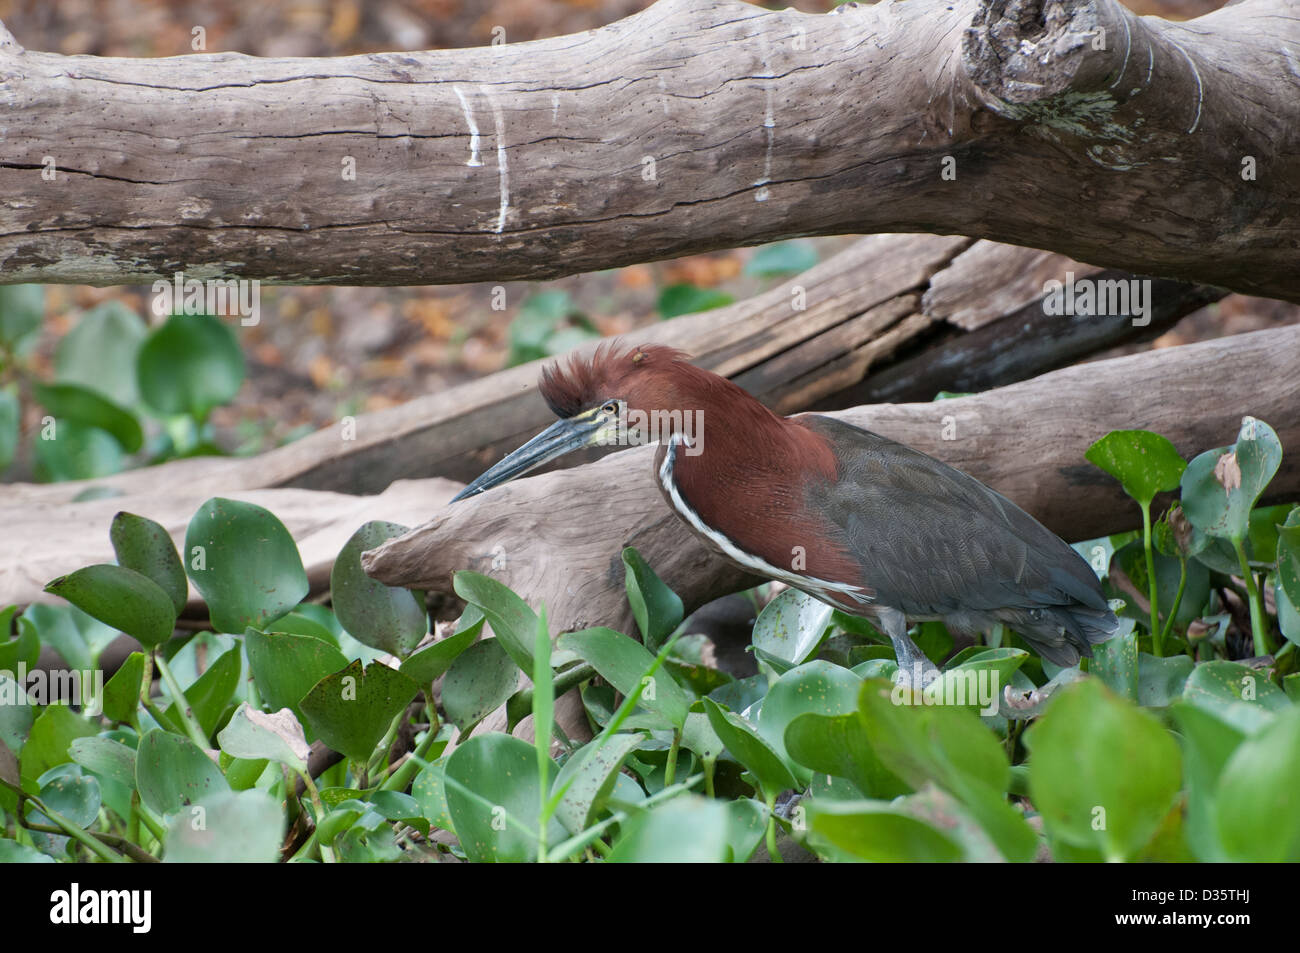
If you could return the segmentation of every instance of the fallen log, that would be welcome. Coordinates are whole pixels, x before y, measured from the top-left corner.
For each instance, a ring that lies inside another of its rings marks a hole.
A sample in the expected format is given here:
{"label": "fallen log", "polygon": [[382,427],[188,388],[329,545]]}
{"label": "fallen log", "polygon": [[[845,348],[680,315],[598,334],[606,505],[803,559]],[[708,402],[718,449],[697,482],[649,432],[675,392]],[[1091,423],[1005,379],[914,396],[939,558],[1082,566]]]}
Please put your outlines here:
{"label": "fallen log", "polygon": [[[1186,458],[1232,441],[1246,413],[1274,425],[1284,447],[1283,462],[1265,497],[1278,502],[1300,496],[1300,379],[1293,373],[1294,355],[1300,352],[1300,327],[1288,327],[1065,368],[1025,382],[963,398],[930,403],[865,406],[835,415],[918,448],[966,471],[1009,497],[1066,539],[1079,540],[1133,527],[1137,511],[1113,479],[1084,461],[1086,447],[1111,429],[1148,428],[1169,437]],[[602,624],[632,632],[633,619],[624,594],[621,549],[634,545],[690,608],[753,582],[705,549],[663,502],[652,475],[653,447],[640,447],[615,453],[592,465],[523,479],[449,506],[427,524],[362,555],[366,572],[388,584],[446,592],[456,569],[473,569],[496,576],[533,605],[544,604],[556,631]]]}
{"label": "fallen log", "polygon": [[5,151],[0,170],[0,281],[114,284],[230,275],[279,283],[412,284],[544,278],[800,235],[906,231],[954,233],[1050,249],[1098,265],[1299,301],[1300,143],[1300,21],[1290,0],[1246,0],[1184,24],[1137,16],[1113,0],[918,0],[842,6],[828,16],[770,10],[733,0],[663,0],[640,14],[584,34],[484,48],[326,58],[262,58],[222,52],[158,59],[71,57],[25,50],[0,26],[0,81],[5,103]]}
{"label": "fallen log", "polygon": [[[884,235],[865,238],[812,269],[764,293],[730,306],[661,323],[626,335],[630,343],[665,343],[688,351],[701,366],[733,378],[783,414],[835,402],[837,393],[881,372],[899,354],[927,339],[952,341],[967,314],[980,314],[983,323],[1010,316],[1000,351],[1034,348],[1036,359],[1002,361],[984,386],[1006,384],[1075,360],[1101,347],[1165,326],[1217,292],[1168,283],[1169,293],[1158,296],[1150,328],[1137,327],[1122,316],[1036,321],[1032,334],[1023,331],[1024,315],[1038,307],[1045,281],[1100,275],[1101,269],[1029,249],[951,237]],[[435,476],[466,482],[541,428],[550,415],[534,393],[540,361],[508,370],[386,410],[347,419],[286,446],[246,459],[204,457],[90,480],[45,485],[15,484],[6,487],[0,507],[0,526],[7,506],[74,501],[92,488],[148,498],[158,486],[178,486],[209,495],[276,486],[366,494],[380,493],[395,480]],[[1102,334],[1085,345],[1056,346],[1052,328]],[[948,369],[939,365],[933,375],[911,378],[914,386],[954,390]],[[989,283],[988,274],[1031,275],[1032,279]],[[928,301],[937,288],[941,293],[931,307]],[[967,264],[973,253],[979,267]]]}

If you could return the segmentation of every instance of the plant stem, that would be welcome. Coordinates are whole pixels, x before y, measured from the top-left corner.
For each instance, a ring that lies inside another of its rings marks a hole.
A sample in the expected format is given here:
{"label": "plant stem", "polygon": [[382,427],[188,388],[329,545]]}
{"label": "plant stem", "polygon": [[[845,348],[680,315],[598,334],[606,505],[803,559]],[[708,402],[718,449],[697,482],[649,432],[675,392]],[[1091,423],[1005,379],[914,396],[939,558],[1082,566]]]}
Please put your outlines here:
{"label": "plant stem", "polygon": [[1148,581],[1150,612],[1150,627],[1153,643],[1153,652],[1156,657],[1163,657],[1163,636],[1159,621],[1158,600],[1158,588],[1154,565],[1150,515],[1150,502],[1141,504],[1143,523],[1143,541]]}
{"label": "plant stem", "polygon": [[1187,577],[1187,563],[1185,557],[1179,552],[1180,567],[1180,578],[1173,604],[1169,611],[1161,636],[1162,643],[1165,636],[1169,635],[1173,628],[1175,618],[1179,610],[1184,593]]}
{"label": "plant stem", "polygon": [[437,740],[439,726],[435,714],[434,719],[424,737],[414,750],[380,786],[381,790],[404,791],[415,775],[425,763],[424,758]]}
{"label": "plant stem", "polygon": [[[315,837],[315,832],[325,815],[325,811],[322,804],[317,787],[308,770],[302,770],[300,774],[308,791],[316,813],[315,822],[315,828],[312,836]],[[323,863],[334,863],[334,856],[331,848],[322,843],[319,846]],[[286,784],[287,790],[290,785]]]}
{"label": "plant stem", "polygon": [[193,716],[192,712],[187,705],[187,701],[168,665],[161,655],[157,655],[155,661],[160,674],[174,700],[180,720],[189,738],[202,750],[206,750],[209,746],[209,741],[203,733]]}
{"label": "plant stem", "polygon": [[1233,541],[1248,594],[1254,649],[1256,657],[1269,654],[1266,626],[1261,597],[1245,553],[1243,539],[1234,539]]}
{"label": "plant stem", "polygon": [[[47,806],[39,798],[29,796],[25,798],[30,801],[56,825],[56,830],[60,833],[73,838],[102,860],[112,863],[122,863],[127,861],[122,855],[115,853],[103,844],[94,836]],[[30,826],[23,820],[23,824],[31,829],[41,830],[45,825]],[[18,806],[19,818],[23,815],[24,808],[21,802]]]}
{"label": "plant stem", "polygon": [[766,804],[769,815],[766,833],[766,844],[768,853],[773,863],[784,863],[783,859],[776,845],[776,822],[774,810],[775,802],[775,794],[768,794],[766,798]]}
{"label": "plant stem", "polygon": [[670,786],[674,783],[678,756],[682,734],[680,729],[674,729],[673,738],[668,754],[665,770],[664,787]]}
{"label": "plant stem", "polygon": [[368,775],[380,772],[382,778],[386,776],[389,769],[388,756],[399,729],[406,715],[405,708],[395,716],[368,763],[367,770]]}

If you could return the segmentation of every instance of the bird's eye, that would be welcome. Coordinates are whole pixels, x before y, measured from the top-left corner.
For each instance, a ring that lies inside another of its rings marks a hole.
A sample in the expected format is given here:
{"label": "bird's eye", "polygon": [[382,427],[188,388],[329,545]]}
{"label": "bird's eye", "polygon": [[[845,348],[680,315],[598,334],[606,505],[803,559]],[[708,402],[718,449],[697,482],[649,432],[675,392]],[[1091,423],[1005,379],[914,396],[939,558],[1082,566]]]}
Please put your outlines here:
{"label": "bird's eye", "polygon": [[601,406],[601,412],[606,415],[615,415],[618,410],[618,404],[614,401],[610,401]]}

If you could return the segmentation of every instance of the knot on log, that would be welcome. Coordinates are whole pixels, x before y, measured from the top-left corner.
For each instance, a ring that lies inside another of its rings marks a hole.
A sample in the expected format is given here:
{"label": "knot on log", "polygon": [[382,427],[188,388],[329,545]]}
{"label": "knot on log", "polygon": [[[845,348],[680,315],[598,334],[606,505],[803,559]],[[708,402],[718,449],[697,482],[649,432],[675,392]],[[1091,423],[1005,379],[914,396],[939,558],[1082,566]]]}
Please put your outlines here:
{"label": "knot on log", "polygon": [[1125,48],[1126,19],[1123,27],[1113,21],[1124,15],[1112,3],[1100,4],[1092,0],[993,0],[978,5],[962,41],[963,64],[973,83],[989,97],[988,106],[1008,118],[1026,118],[1027,106],[1055,99],[1067,91],[1092,92],[1117,68],[1111,63],[1114,44],[1111,34],[1118,26],[1121,57]]}

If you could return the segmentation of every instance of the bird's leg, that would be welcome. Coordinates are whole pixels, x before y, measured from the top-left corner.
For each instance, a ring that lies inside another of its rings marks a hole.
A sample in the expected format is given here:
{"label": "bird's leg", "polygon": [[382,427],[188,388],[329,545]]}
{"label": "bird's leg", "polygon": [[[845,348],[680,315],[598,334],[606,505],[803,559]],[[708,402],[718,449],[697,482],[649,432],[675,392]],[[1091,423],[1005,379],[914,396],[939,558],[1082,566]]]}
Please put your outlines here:
{"label": "bird's leg", "polygon": [[940,675],[939,669],[915,644],[908,635],[906,619],[903,613],[896,609],[884,607],[878,611],[877,620],[880,625],[893,644],[899,669],[899,679],[905,682],[915,689],[922,689]]}

